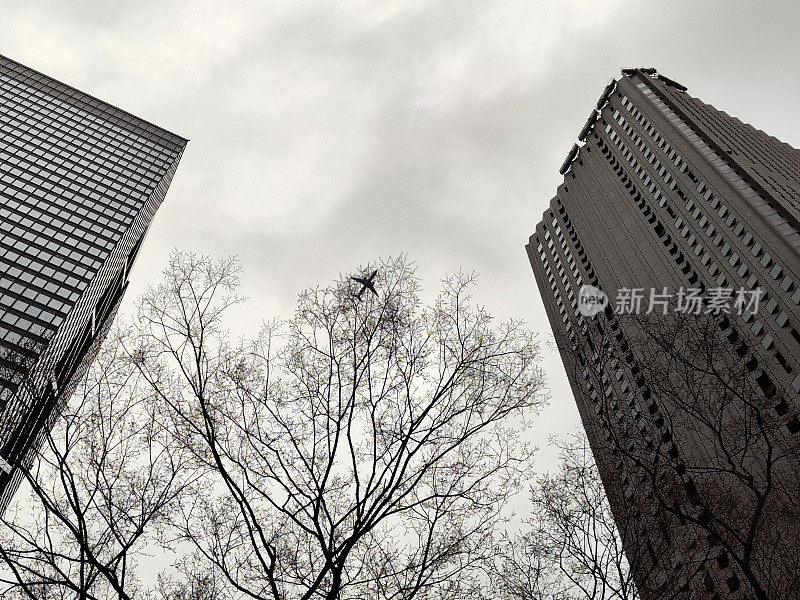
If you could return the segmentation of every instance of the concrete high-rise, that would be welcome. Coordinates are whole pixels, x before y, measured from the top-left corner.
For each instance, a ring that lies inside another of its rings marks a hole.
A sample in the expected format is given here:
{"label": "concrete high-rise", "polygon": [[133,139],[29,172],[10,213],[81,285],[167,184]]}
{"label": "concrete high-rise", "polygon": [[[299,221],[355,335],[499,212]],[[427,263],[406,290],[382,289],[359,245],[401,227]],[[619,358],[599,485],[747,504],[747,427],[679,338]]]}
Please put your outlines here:
{"label": "concrete high-rise", "polygon": [[[800,485],[800,151],[692,97],[682,85],[650,68],[626,69],[606,87],[560,169],[565,179],[525,247],[616,519],[643,598],[797,598],[800,516],[792,499]],[[697,421],[724,400],[700,389],[697,415],[658,396],[647,377],[648,341],[633,331],[631,291],[640,289],[643,314],[648,301],[667,295],[673,311],[690,289],[702,294],[718,335],[727,343],[758,399],[726,398],[715,440],[710,423]],[[709,295],[727,289],[759,300],[747,310],[733,310],[735,299],[729,296],[730,310],[710,309]],[[739,512],[753,514],[753,532],[728,530],[725,515]],[[602,290],[611,301],[598,315],[580,305],[588,289],[602,308],[602,297],[585,285]],[[746,428],[742,423],[760,423],[757,444],[744,439]],[[648,469],[646,456],[663,467]],[[734,490],[726,496],[712,491],[721,489]]]}
{"label": "concrete high-rise", "polygon": [[67,400],[115,314],[127,284],[130,270],[155,212],[163,200],[187,140],[0,55],[0,460],[0,510],[4,510],[20,481],[20,465],[29,464],[45,435],[51,428],[63,402]]}

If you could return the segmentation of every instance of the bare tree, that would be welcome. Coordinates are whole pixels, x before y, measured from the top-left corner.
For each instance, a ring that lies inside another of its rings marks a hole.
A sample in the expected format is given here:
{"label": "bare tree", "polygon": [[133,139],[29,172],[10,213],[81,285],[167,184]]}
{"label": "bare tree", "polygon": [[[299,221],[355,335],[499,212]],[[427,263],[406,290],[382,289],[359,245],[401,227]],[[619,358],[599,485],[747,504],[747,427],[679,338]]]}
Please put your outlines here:
{"label": "bare tree", "polygon": [[177,574],[168,575],[163,572],[159,574],[156,587],[148,590],[143,597],[146,600],[231,600],[239,596],[230,593],[224,581],[216,577],[213,571],[208,569],[205,561],[189,556],[183,556],[176,562]]}
{"label": "bare tree", "polygon": [[[623,548],[626,544],[630,547],[638,546],[637,540],[628,540],[637,533],[629,527],[618,530],[586,438],[578,437],[555,442],[560,449],[560,462],[558,471],[540,478],[532,488],[532,501],[539,528],[539,536],[545,539],[552,550],[559,568],[568,582],[567,591],[571,596],[591,600],[635,600],[639,598]],[[635,561],[638,557],[634,555],[630,558]]]}
{"label": "bare tree", "polygon": [[566,439],[552,441],[560,449],[558,469],[539,478],[531,487],[532,516],[526,520],[527,530],[515,536],[506,538],[499,546],[498,559],[491,577],[505,598],[512,600],[637,600],[639,596],[633,580],[633,574],[623,549],[637,546],[625,537],[636,535],[636,529],[626,528],[619,532],[586,437],[575,435]]}
{"label": "bare tree", "polygon": [[403,258],[377,263],[376,294],[356,295],[358,286],[345,275],[328,287],[307,290],[300,296],[294,317],[283,327],[268,325],[255,340],[232,342],[222,326],[223,315],[236,304],[237,264],[188,255],[174,255],[165,283],[146,295],[136,320],[140,334],[129,348],[154,391],[171,410],[175,443],[192,451],[205,476],[182,499],[180,512],[172,516],[175,543],[189,543],[240,598],[441,598],[470,596],[480,588],[476,566],[492,552],[492,542],[504,506],[528,472],[531,450],[518,438],[526,416],[544,403],[535,338],[518,323],[495,324],[488,312],[470,305],[471,276],[461,275],[444,279],[442,292],[430,308],[423,308],[413,265]]}
{"label": "bare tree", "polygon": [[86,599],[133,598],[139,587],[134,570],[137,554],[143,550],[189,475],[179,451],[171,447],[164,431],[156,397],[140,386],[138,371],[121,351],[120,338],[113,335],[86,374],[30,467],[24,464],[15,465],[25,477],[18,497],[1,519],[0,541],[0,580],[4,585],[2,596],[32,599],[75,598]]}
{"label": "bare tree", "polygon": [[506,532],[496,541],[493,560],[486,562],[486,597],[502,600],[569,600],[564,591],[566,586],[552,548],[537,526],[523,533]]}

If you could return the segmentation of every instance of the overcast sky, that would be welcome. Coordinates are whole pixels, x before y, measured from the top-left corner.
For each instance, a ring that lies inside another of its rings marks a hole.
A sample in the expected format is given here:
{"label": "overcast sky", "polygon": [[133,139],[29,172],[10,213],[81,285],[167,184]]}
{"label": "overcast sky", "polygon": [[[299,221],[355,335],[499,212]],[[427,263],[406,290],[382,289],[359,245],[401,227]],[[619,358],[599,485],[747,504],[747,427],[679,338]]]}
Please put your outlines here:
{"label": "overcast sky", "polygon": [[[523,318],[546,339],[551,331],[523,248],[562,178],[556,172],[606,83],[623,67],[652,66],[687,86],[691,94],[799,148],[800,3],[713,2],[489,1],[216,2],[0,1],[0,52],[190,139],[173,184],[153,224],[137,264],[125,308],[160,274],[173,247],[216,255],[238,255],[246,271],[244,291],[252,300],[236,319],[236,327],[258,326],[264,318],[289,315],[300,288],[325,282],[376,257],[406,252],[417,261],[427,289],[434,291],[441,275],[463,268],[481,273],[476,299],[497,316]],[[561,361],[551,353],[543,361],[553,398],[532,436],[545,446],[547,433],[565,431],[578,422]]]}

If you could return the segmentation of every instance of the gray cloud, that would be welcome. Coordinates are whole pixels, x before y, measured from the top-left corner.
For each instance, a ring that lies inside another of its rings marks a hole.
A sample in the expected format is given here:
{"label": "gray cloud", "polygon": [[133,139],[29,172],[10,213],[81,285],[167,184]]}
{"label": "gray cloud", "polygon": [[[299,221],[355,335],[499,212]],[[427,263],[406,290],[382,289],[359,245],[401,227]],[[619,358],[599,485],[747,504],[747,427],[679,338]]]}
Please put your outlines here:
{"label": "gray cloud", "polygon": [[[435,288],[439,275],[462,267],[482,273],[476,299],[501,317],[522,317],[546,335],[550,332],[523,248],[560,180],[557,169],[605,83],[624,66],[652,65],[687,85],[691,93],[798,147],[800,132],[795,106],[800,78],[796,32],[800,8],[794,3],[662,2],[382,2],[129,2],[6,2],[0,33],[2,52],[192,139],[173,186],[155,221],[136,269],[127,307],[164,266],[170,249],[175,246],[214,254],[239,254],[246,270],[245,290],[252,300],[236,321],[240,328],[291,310],[297,292],[375,257],[405,251],[418,262],[428,288]],[[561,431],[578,421],[559,360],[549,355],[544,364],[552,383],[554,402],[532,435],[543,441],[546,432]]]}

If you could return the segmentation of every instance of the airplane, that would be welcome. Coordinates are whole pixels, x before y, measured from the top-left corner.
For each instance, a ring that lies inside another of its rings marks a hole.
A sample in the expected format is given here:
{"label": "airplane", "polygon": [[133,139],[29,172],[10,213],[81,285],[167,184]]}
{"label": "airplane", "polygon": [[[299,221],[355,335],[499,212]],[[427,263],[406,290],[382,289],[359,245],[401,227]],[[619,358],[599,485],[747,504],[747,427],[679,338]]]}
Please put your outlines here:
{"label": "airplane", "polygon": [[371,274],[367,278],[357,277],[351,277],[351,279],[361,284],[362,284],[362,289],[355,296],[360,299],[364,291],[368,289],[377,297],[378,297],[377,291],[375,289],[373,283],[374,278],[377,274],[377,270],[373,270]]}

